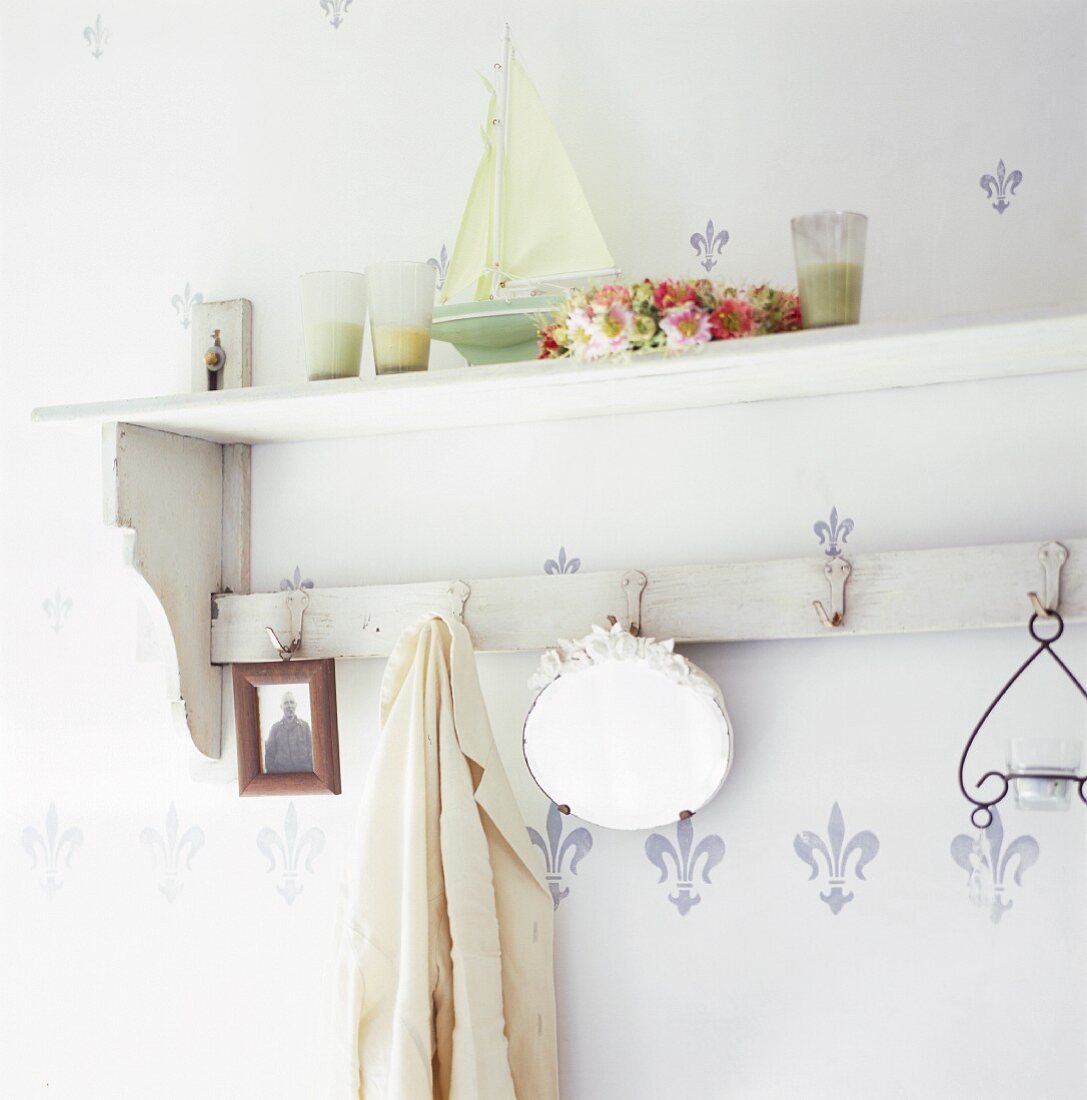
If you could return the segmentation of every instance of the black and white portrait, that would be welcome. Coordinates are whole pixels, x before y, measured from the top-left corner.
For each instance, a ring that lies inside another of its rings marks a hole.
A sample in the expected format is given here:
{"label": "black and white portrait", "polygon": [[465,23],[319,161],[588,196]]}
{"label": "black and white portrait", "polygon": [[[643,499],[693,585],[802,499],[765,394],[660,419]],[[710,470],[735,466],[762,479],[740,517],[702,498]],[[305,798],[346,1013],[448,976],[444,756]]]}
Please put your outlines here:
{"label": "black and white portrait", "polygon": [[312,773],[314,769],[309,683],[261,685],[257,688],[261,743],[261,770],[267,774],[296,773]]}
{"label": "black and white portrait", "polygon": [[247,796],[264,795],[340,793],[338,737],[334,659],[306,660],[233,664],[232,675],[237,736],[239,794]]}

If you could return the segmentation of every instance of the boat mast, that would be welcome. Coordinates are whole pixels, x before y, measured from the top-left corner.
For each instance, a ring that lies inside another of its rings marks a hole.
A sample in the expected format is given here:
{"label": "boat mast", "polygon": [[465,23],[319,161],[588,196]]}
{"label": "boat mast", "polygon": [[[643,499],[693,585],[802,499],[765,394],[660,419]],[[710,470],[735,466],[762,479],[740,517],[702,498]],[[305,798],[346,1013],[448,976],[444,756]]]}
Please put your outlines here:
{"label": "boat mast", "polygon": [[501,265],[502,252],[501,245],[503,187],[506,133],[509,104],[509,70],[512,53],[511,29],[507,22],[504,31],[502,61],[499,67],[500,79],[497,100],[497,118],[491,121],[496,128],[495,151],[495,167],[493,185],[492,212],[491,299],[495,298],[502,280]]}

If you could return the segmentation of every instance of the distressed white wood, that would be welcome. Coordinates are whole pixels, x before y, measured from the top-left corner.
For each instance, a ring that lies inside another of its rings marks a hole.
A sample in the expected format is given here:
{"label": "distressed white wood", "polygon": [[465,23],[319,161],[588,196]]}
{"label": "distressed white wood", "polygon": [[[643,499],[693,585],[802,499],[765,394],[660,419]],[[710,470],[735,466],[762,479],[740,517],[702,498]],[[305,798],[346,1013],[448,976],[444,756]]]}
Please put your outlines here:
{"label": "distressed white wood", "polygon": [[[242,594],[251,590],[251,447],[244,444],[227,444],[222,446],[223,467],[222,510],[221,591]],[[205,780],[233,782],[236,778],[236,758],[233,748],[235,733],[232,677],[225,674],[222,678],[220,712],[221,716],[220,761],[213,767],[194,771],[195,777]]]}
{"label": "distressed white wood", "polygon": [[609,364],[527,363],[446,370],[379,378],[333,380],[34,410],[36,422],[126,421],[217,441],[251,443],[335,438],[454,427],[570,419],[1023,376],[1087,370],[1087,313],[1049,312],[1016,317],[974,318],[923,326],[856,326],[710,344],[700,352],[671,357],[649,355]]}
{"label": "distressed white wood", "polygon": [[235,300],[194,303],[192,307],[191,336],[191,379],[193,393],[208,393],[208,372],[204,359],[205,354],[214,341],[214,333],[217,328],[220,332],[220,344],[226,354],[226,363],[219,373],[218,390],[252,387],[252,303],[246,299]]}
{"label": "distressed white wood", "polygon": [[221,744],[222,670],[210,664],[211,593],[220,590],[220,561],[222,552],[223,448],[215,443],[123,423],[107,425],[103,430],[104,488],[104,516],[106,524],[126,530],[130,564],[147,585],[147,604],[157,631],[167,670],[167,689],[177,719],[185,721],[195,746],[208,757],[219,757]]}
{"label": "distressed white wood", "polygon": [[[824,557],[647,570],[648,583],[642,599],[642,634],[685,642],[735,641],[943,631],[1025,625],[1032,610],[1027,593],[1042,586],[1045,575],[1038,555],[1043,539],[1030,543],[886,553],[851,557],[844,625],[830,630],[821,624],[812,600],[829,601]],[[464,620],[481,651],[538,650],[554,644],[559,637],[579,637],[611,615],[622,617],[627,608],[622,571],[468,581],[471,591],[464,607]],[[425,611],[451,608],[450,581],[432,583],[311,590],[304,622],[300,658],[387,657],[401,631]],[[272,655],[265,631],[270,625],[282,638],[290,630],[285,593],[216,597],[211,644],[212,661],[218,664],[269,659]],[[1071,554],[1062,571],[1060,612],[1069,621],[1087,620],[1087,539],[1060,539]]]}
{"label": "distressed white wood", "polygon": [[251,552],[250,547],[251,501],[251,447],[243,444],[230,444],[222,446],[223,466],[222,509],[222,567],[221,590],[236,593],[248,593],[250,589]]}

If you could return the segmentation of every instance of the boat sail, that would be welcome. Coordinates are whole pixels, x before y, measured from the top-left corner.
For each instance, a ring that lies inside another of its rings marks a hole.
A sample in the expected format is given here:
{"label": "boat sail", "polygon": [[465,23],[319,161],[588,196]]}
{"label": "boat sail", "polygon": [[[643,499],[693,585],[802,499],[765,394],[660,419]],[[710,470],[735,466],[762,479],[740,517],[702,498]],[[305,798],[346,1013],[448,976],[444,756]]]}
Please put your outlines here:
{"label": "boat sail", "polygon": [[[536,357],[535,317],[561,301],[563,283],[611,277],[619,273],[568,157],[532,83],[514,51],[507,24],[497,87],[487,85],[491,95],[483,136],[484,152],[474,177],[434,321],[433,337],[451,341],[471,363],[507,362]],[[471,290],[471,302],[448,304],[450,298]]]}

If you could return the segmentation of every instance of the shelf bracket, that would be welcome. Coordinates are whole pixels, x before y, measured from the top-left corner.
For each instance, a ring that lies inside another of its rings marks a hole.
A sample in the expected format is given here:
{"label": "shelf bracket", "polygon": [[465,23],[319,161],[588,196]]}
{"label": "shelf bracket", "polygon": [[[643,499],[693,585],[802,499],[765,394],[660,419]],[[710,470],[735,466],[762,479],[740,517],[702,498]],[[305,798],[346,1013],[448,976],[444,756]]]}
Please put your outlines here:
{"label": "shelf bracket", "polygon": [[167,689],[175,721],[184,724],[196,748],[206,757],[220,758],[223,729],[232,718],[228,676],[210,662],[211,629],[215,605],[208,595],[226,590],[240,595],[249,591],[250,448],[245,445],[226,445],[122,423],[103,425],[104,518],[107,525],[125,530],[128,563],[144,583],[144,594],[166,664]]}

